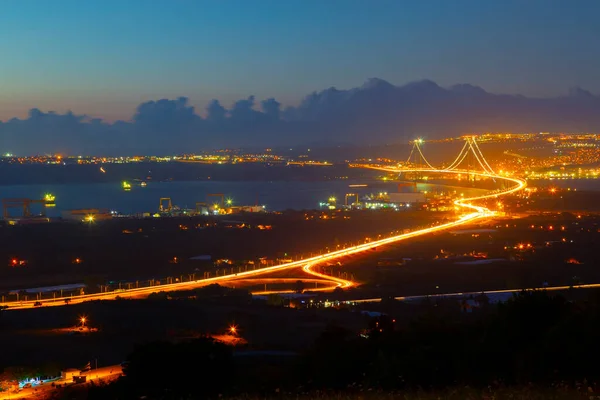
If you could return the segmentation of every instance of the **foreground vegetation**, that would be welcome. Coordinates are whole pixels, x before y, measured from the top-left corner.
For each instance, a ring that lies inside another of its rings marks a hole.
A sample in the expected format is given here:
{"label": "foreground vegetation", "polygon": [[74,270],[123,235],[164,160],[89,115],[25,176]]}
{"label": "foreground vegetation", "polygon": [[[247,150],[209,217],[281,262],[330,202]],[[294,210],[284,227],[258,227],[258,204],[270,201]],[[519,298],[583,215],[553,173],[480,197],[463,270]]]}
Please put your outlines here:
{"label": "foreground vegetation", "polygon": [[418,317],[401,328],[397,328],[393,316],[383,316],[373,319],[361,334],[331,325],[312,346],[296,358],[241,357],[224,344],[205,338],[181,342],[164,342],[145,344],[130,355],[122,378],[114,384],[104,387],[94,387],[89,393],[89,399],[149,398],[154,399],[214,398],[222,397],[243,398],[321,398],[482,399],[533,399],[593,397],[598,390],[596,383],[600,375],[600,349],[596,344],[600,331],[600,298],[595,291],[587,299],[574,302],[541,291],[521,294],[503,305],[483,305],[481,309],[465,318],[457,318],[456,314],[437,312],[435,303],[431,305],[431,312]]}

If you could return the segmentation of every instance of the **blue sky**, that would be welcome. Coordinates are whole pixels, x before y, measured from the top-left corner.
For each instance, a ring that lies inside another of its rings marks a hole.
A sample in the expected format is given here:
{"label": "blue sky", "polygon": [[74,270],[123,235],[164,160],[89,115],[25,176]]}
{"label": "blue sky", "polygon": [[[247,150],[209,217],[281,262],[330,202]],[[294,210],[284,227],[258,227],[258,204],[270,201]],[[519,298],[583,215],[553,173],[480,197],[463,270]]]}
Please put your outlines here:
{"label": "blue sky", "polygon": [[600,0],[563,0],[362,0],[238,0],[129,0],[77,1],[3,0],[0,4],[0,119],[26,115],[28,108],[85,113],[109,119],[129,118],[138,103],[152,99],[186,96],[201,110],[215,97],[227,105],[252,94],[259,99],[274,97],[286,105],[295,105],[307,93],[332,86],[347,88],[360,85],[369,77],[380,77],[396,84],[427,78],[444,85],[469,82],[496,93],[520,93],[533,96],[553,96],[566,93],[569,87],[580,86],[600,94],[600,23]]}

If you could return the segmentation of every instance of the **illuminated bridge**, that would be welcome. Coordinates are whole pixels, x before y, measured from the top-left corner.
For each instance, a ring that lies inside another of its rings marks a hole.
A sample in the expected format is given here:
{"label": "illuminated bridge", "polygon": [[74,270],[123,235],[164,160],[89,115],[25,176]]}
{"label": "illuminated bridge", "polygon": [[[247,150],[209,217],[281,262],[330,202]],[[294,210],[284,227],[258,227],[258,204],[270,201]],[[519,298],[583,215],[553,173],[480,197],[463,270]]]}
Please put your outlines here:
{"label": "illuminated bridge", "polygon": [[[71,304],[94,300],[109,300],[117,298],[141,298],[158,291],[189,290],[210,284],[252,280],[257,284],[264,282],[284,281],[284,278],[269,278],[269,274],[285,270],[297,269],[313,276],[312,282],[325,282],[329,285],[317,290],[331,290],[337,287],[350,287],[356,284],[352,281],[323,274],[313,270],[315,266],[351,255],[366,252],[378,247],[424,235],[447,230],[487,219],[498,214],[481,205],[473,204],[478,201],[492,199],[514,193],[526,188],[526,180],[497,174],[488,163],[474,138],[469,136],[456,158],[448,166],[436,168],[426,159],[421,148],[422,139],[415,140],[407,162],[394,166],[352,165],[354,167],[361,167],[396,173],[422,173],[463,174],[503,181],[511,185],[507,188],[495,190],[483,195],[455,200],[454,205],[465,212],[453,221],[403,233],[333,251],[328,251],[318,255],[269,267],[198,280],[127,289],[118,291],[68,297],[59,297],[26,301],[9,301],[1,304],[13,310],[42,306],[58,306],[67,304],[66,299]],[[475,159],[481,170],[459,169],[468,156]]]}

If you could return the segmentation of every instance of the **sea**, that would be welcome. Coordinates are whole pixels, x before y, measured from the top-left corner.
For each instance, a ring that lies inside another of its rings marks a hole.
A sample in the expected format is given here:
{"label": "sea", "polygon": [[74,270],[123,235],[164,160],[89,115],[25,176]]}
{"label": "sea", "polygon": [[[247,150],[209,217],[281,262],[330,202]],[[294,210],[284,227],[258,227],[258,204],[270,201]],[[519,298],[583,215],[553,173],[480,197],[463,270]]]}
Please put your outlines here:
{"label": "sea", "polygon": [[[222,193],[226,199],[231,199],[233,205],[243,206],[254,205],[264,206],[267,211],[316,209],[331,197],[338,199],[338,204],[343,204],[345,193],[357,193],[360,197],[374,193],[399,191],[396,182],[369,181],[332,180],[311,182],[299,181],[190,181],[148,182],[145,187],[133,181],[131,190],[125,191],[119,182],[109,183],[71,184],[33,184],[0,186],[0,198],[18,198],[41,199],[47,193],[54,195],[56,205],[46,210],[48,217],[59,217],[62,211],[77,209],[108,209],[124,214],[154,213],[158,211],[160,198],[170,198],[173,205],[188,209],[194,209],[197,202],[206,202],[208,194]],[[600,180],[582,180],[530,181],[531,186],[551,186],[596,191],[600,190]],[[427,183],[417,183],[417,191],[426,191],[432,193],[462,193],[466,196],[484,193],[482,189]],[[32,205],[32,213],[41,212]],[[217,203],[217,198],[211,198]]]}
{"label": "sea", "polygon": [[[390,183],[341,180],[304,182],[294,181],[190,181],[148,182],[146,187],[132,181],[131,190],[125,191],[120,183],[62,184],[35,184],[0,186],[0,198],[18,198],[41,199],[46,194],[55,195],[55,206],[46,209],[46,215],[50,217],[59,217],[62,211],[77,209],[107,209],[127,215],[158,211],[160,198],[170,198],[173,205],[188,209],[194,209],[197,202],[206,202],[208,194],[222,193],[226,199],[231,199],[233,205],[243,206],[254,205],[264,206],[267,211],[299,210],[319,208],[320,203],[327,202],[330,197],[336,197],[338,204],[343,204],[345,193],[357,193],[360,197],[373,193],[398,191],[397,183]],[[418,183],[416,190],[441,193],[452,193],[477,194],[485,192],[479,189],[424,183]],[[32,213],[41,212],[32,204]],[[219,199],[211,198],[216,203]],[[14,210],[15,216],[20,211]]]}

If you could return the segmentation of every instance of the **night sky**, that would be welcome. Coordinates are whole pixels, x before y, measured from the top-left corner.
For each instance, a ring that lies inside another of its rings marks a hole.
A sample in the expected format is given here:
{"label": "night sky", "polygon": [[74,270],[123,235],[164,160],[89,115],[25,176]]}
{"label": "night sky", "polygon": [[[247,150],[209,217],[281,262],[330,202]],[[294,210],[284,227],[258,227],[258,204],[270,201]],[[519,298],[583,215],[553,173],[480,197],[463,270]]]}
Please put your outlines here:
{"label": "night sky", "polygon": [[119,119],[130,120],[138,104],[149,100],[187,96],[201,115],[211,99],[218,99],[227,107],[238,100],[254,94],[258,100],[274,97],[285,106],[295,106],[310,92],[334,86],[343,89],[359,86],[368,78],[379,77],[397,85],[421,79],[430,79],[443,86],[458,83],[472,83],[494,93],[518,93],[533,97],[550,97],[567,93],[569,87],[580,86],[594,93],[600,92],[600,22],[600,2],[596,0],[559,1],[551,0],[417,0],[413,1],[393,0],[279,0],[237,1],[163,0],[75,1],[3,0],[0,5],[0,120],[26,116],[30,108],[90,115],[112,121]]}

